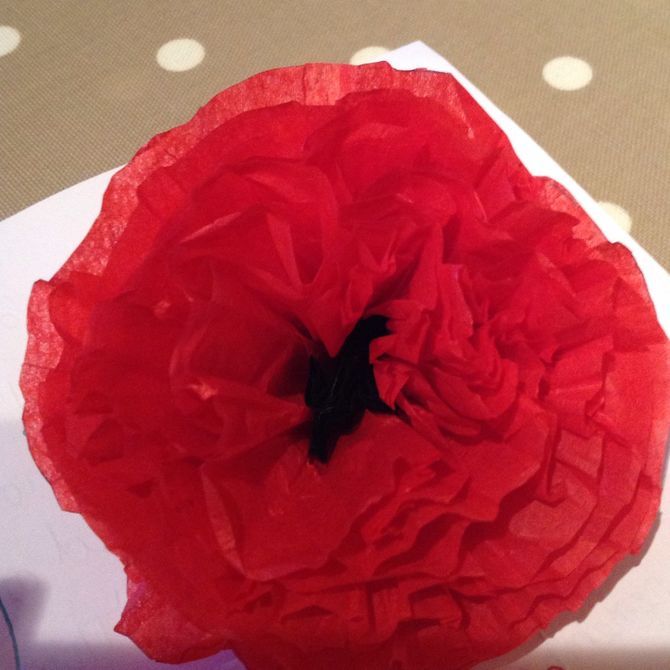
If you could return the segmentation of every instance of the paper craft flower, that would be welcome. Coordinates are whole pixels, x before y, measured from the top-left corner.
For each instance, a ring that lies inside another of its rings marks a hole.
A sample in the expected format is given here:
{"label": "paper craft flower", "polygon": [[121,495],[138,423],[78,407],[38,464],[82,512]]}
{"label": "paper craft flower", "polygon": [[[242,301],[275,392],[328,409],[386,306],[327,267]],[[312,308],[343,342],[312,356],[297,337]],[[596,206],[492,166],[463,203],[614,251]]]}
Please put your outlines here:
{"label": "paper craft flower", "polygon": [[624,246],[609,243],[562,186],[526,172],[503,133],[451,76],[427,71],[397,72],[385,64],[354,66],[321,64],[267,71],[219,94],[184,125],[154,138],[112,179],[99,217],[83,242],[53,279],[35,284],[29,308],[30,339],[22,376],[26,428],[33,456],[65,509],[79,512],[127,568],[129,600],[118,628],[153,658],[179,663],[232,647],[250,670],[438,670],[464,668],[516,646],[565,609],[576,609],[622,557],[640,548],[656,515],[669,410],[668,348],[637,266]]}

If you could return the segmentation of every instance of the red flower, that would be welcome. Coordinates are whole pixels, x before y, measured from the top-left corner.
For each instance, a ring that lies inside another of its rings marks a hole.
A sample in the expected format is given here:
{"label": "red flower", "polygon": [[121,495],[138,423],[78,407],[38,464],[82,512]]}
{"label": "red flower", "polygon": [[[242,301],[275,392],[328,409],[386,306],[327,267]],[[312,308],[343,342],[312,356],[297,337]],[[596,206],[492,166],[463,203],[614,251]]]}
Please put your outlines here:
{"label": "red flower", "polygon": [[[127,567],[129,601],[118,628],[155,659],[178,662],[232,647],[250,669],[462,669],[517,645],[565,609],[576,609],[622,557],[639,549],[657,512],[664,444],[669,420],[668,343],[658,324],[640,272],[625,247],[609,243],[558,183],[529,175],[497,127],[449,74],[398,71],[377,63],[369,66],[311,65],[265,72],[219,94],[185,125],[153,138],[112,181],[90,234],[53,279],[35,284],[29,312],[30,340],[22,377],[30,449],[63,508],[79,512]],[[381,328],[357,341],[351,332],[376,323]],[[331,437],[317,445],[322,428]]]}

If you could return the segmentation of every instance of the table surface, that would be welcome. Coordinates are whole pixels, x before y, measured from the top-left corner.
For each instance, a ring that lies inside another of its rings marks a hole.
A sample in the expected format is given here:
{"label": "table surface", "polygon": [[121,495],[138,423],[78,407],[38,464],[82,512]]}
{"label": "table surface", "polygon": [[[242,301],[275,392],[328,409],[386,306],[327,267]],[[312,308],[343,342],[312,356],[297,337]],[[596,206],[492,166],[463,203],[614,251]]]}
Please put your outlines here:
{"label": "table surface", "polygon": [[[670,87],[670,3],[665,0],[560,0],[473,0],[468,2],[375,0],[247,1],[181,0],[105,1],[0,0],[0,151],[0,219],[59,190],[124,162],[152,135],[186,120],[217,91],[262,69],[303,62],[363,60],[380,53],[371,46],[394,48],[420,38],[445,56],[544,147],[597,200],[615,204],[609,209],[666,268],[670,267]],[[194,42],[168,44],[181,37]],[[574,60],[554,61],[566,55]]]}

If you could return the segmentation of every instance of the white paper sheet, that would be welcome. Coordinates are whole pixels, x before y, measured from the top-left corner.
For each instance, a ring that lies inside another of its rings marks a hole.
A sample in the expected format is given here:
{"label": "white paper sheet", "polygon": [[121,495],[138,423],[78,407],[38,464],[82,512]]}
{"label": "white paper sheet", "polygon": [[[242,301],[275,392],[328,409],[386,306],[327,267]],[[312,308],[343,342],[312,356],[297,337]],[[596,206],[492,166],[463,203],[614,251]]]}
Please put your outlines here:
{"label": "white paper sheet", "polygon": [[[112,632],[125,602],[125,582],[120,563],[105,548],[79,516],[62,512],[30,457],[21,426],[22,401],[17,383],[26,342],[25,312],[30,289],[36,278],[50,278],[79,243],[99,211],[102,194],[113,171],[109,171],[58,193],[0,223],[0,519],[0,595],[13,625],[24,670],[148,670],[167,666],[149,661],[124,637]],[[617,569],[620,581],[612,580],[595,595],[593,608],[582,622],[564,616],[565,627],[552,626],[543,643],[538,638],[504,658],[481,665],[481,670],[545,670],[553,664],[570,670],[668,670],[670,663],[670,529],[664,519],[638,566],[639,556]],[[515,149],[532,172],[553,177],[567,186],[610,239],[624,242],[632,250],[644,272],[663,327],[670,333],[670,279],[667,273],[588,196],[532,139],[438,54],[419,41],[389,53],[388,60],[398,69],[426,68],[454,73],[510,137]],[[14,654],[7,622],[0,610],[0,670],[14,669]],[[193,670],[238,670],[242,668],[228,652],[183,667]],[[662,508],[667,511],[670,499],[666,492]]]}

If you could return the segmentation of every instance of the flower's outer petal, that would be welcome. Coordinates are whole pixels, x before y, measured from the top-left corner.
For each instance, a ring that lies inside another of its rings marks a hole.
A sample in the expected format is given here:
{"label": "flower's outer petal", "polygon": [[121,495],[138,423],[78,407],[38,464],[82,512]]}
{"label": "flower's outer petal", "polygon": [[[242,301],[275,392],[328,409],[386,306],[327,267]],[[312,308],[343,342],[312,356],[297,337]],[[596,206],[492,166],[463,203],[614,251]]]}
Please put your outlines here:
{"label": "flower's outer petal", "polygon": [[129,637],[149,655],[158,656],[171,663],[181,663],[214,653],[227,643],[226,638],[218,638],[197,628],[189,621],[180,616],[179,612],[156,593],[137,575],[133,578],[132,569],[127,569],[128,582],[127,595],[128,599],[121,619],[114,630]]}

